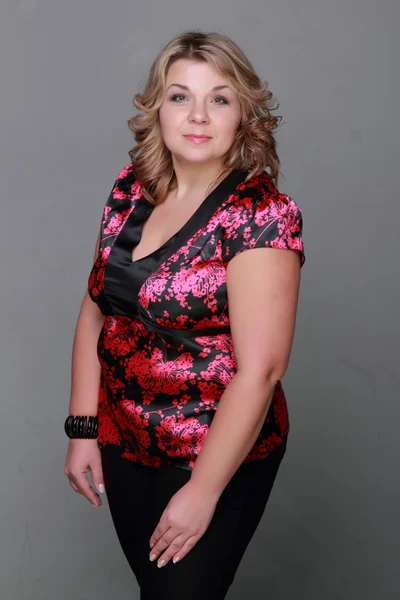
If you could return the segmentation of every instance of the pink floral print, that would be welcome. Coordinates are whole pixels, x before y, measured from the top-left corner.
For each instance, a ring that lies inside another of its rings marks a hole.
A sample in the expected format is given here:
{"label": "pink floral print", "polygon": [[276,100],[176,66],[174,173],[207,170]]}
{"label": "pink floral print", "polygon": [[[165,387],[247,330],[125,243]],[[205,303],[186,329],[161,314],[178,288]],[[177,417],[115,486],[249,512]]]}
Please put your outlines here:
{"label": "pink floral print", "polygon": [[[164,464],[189,470],[193,468],[224,390],[236,372],[235,354],[229,329],[229,301],[226,288],[226,268],[230,260],[242,251],[262,247],[280,248],[297,251],[301,268],[305,261],[302,233],[302,212],[292,198],[278,191],[272,179],[266,172],[247,181],[245,171],[233,171],[205,200],[185,226],[158,250],[137,261],[131,261],[132,248],[140,241],[142,225],[154,207],[143,197],[141,182],[135,177],[133,164],[128,164],[119,174],[103,209],[99,253],[88,278],[89,295],[105,316],[97,347],[101,370],[98,408],[99,428],[98,445],[115,444],[124,458],[147,466],[158,467]],[[258,437],[244,462],[261,460],[286,441],[290,426],[287,404],[282,384],[277,381],[270,408]],[[247,407],[243,398],[243,411]]]}

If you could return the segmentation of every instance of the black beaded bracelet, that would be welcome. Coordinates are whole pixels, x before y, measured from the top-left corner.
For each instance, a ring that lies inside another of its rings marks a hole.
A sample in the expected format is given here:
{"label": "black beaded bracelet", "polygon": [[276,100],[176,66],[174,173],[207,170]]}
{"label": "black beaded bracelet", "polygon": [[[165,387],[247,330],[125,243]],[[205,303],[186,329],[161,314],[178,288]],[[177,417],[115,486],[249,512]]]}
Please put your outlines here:
{"label": "black beaded bracelet", "polygon": [[69,415],[65,421],[64,425],[64,429],[66,434],[70,439],[81,438],[97,438],[98,432],[98,416],[77,416]]}

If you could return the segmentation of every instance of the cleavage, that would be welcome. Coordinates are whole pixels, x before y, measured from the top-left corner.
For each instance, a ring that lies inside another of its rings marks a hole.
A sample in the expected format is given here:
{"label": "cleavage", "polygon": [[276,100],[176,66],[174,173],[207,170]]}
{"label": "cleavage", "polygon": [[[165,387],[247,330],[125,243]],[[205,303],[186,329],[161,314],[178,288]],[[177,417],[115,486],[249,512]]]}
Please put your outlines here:
{"label": "cleavage", "polygon": [[192,202],[186,200],[174,205],[168,204],[168,200],[154,207],[148,218],[142,223],[141,237],[139,242],[132,250],[131,258],[132,262],[139,260],[155,252],[178,234],[201,204],[197,198]]}

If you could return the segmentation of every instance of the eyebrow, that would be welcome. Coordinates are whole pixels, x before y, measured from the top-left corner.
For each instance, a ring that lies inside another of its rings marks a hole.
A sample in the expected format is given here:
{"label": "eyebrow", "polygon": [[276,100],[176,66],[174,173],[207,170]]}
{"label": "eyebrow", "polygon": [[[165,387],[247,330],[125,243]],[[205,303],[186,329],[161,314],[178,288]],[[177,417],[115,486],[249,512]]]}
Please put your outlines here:
{"label": "eyebrow", "polygon": [[[190,91],[188,86],[182,85],[183,84],[172,83],[167,89],[167,91],[170,87],[174,86],[178,87],[183,90]],[[221,90],[225,88],[231,89],[229,86],[225,85],[218,85],[220,86],[216,86],[210,91],[217,91]]]}

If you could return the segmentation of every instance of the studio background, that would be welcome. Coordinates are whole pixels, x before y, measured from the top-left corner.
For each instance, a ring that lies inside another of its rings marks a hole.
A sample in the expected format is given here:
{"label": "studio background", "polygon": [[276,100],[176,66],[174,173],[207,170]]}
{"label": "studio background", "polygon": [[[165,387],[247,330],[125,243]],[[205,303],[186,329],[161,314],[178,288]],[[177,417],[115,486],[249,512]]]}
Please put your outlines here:
{"label": "studio background", "polygon": [[170,2],[3,0],[0,10],[1,131],[0,142],[0,248],[1,276],[0,361],[1,378],[0,431],[0,595],[3,600],[98,600],[139,598],[138,588],[117,541],[105,497],[100,511],[72,490],[63,471],[68,440],[63,430],[69,402],[71,350],[75,325],[91,265],[103,206],[118,172],[129,162],[128,151],[134,140],[125,122],[135,112],[131,97],[141,89],[150,66],[162,46],[178,33],[191,28],[219,31],[232,37],[243,49],[278,100],[284,122],[277,135],[283,175],[278,188],[294,198],[303,212],[306,263],[303,269],[295,339],[288,371],[283,380],[291,418],[289,446],[266,511],[239,569],[228,599],[265,598],[272,600],[393,600],[399,597],[398,557],[400,552],[399,435],[399,212],[398,184],[399,162],[398,73],[400,5],[394,0],[302,0]]}

